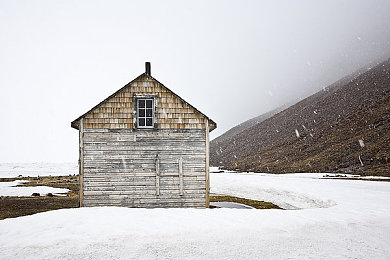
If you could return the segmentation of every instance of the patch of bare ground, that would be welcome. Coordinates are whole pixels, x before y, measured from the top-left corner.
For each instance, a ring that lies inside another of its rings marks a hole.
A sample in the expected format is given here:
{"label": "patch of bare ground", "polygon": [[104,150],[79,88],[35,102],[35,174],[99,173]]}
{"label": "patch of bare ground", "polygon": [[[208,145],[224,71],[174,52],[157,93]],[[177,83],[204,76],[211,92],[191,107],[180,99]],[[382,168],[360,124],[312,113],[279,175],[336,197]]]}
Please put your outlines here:
{"label": "patch of bare ground", "polygon": [[281,208],[274,204],[269,202],[260,201],[243,198],[231,196],[223,195],[221,196],[210,196],[210,202],[231,202],[243,204],[250,206],[257,209],[281,209]]}
{"label": "patch of bare ground", "polygon": [[[28,181],[17,186],[48,186],[58,188],[65,188],[71,190],[64,196],[40,196],[22,197],[4,196],[0,197],[0,220],[7,218],[12,218],[22,216],[30,215],[42,212],[66,208],[75,208],[79,207],[79,181],[78,176],[46,176],[42,177],[5,178],[0,178],[0,182],[9,182],[17,180],[23,180]],[[230,196],[210,196],[210,201],[215,202],[232,202],[244,204],[251,206],[257,209],[280,209],[279,207],[271,203]]]}
{"label": "patch of bare ground", "polygon": [[0,197],[0,219],[10,218],[34,214],[36,213],[65,208],[74,208],[79,207],[79,199],[78,195],[79,191],[78,176],[46,176],[44,177],[36,177],[14,178],[0,178],[0,182],[9,182],[17,180],[25,180],[30,181],[17,186],[48,186],[58,188],[66,188],[70,190],[65,196],[44,196],[22,197],[18,197],[4,196]]}

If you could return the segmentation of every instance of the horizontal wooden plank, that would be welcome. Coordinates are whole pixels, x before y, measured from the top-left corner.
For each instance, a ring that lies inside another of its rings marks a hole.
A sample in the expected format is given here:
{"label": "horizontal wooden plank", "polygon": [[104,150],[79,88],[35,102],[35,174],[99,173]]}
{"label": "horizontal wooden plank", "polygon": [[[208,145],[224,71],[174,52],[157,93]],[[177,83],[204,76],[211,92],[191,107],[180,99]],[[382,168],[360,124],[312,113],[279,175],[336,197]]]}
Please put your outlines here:
{"label": "horizontal wooden plank", "polygon": [[[147,182],[155,179],[155,176],[145,177],[130,176],[122,175],[124,176],[118,175],[112,175],[114,176],[105,175],[99,176],[91,175],[89,176],[84,176],[84,180],[92,181],[107,182],[119,182],[121,181],[126,183],[141,182]],[[160,175],[161,180],[167,182],[175,181],[180,178],[178,174],[174,175]],[[195,181],[204,180],[202,179],[206,177],[204,173],[200,176],[189,176],[183,175],[183,180],[186,181]]]}
{"label": "horizontal wooden plank", "polygon": [[141,151],[136,153],[133,151],[87,151],[83,153],[85,160],[91,160],[89,161],[98,160],[112,160],[110,159],[119,160],[126,159],[149,158],[154,158],[157,156],[169,159],[174,159],[183,158],[183,160],[186,158],[205,158],[205,153],[185,153],[177,151],[171,150],[173,151]]}
{"label": "horizontal wooden plank", "polygon": [[[154,166],[153,160],[133,160],[126,163],[111,163],[110,161],[104,162],[84,161],[85,168],[88,168],[100,170],[115,169],[129,170],[134,169],[155,169],[155,164]],[[195,168],[202,168],[204,170],[205,165],[205,161],[194,161],[192,162],[188,162],[183,164],[183,169],[187,169],[191,170]],[[179,169],[177,163],[171,163],[161,162],[161,169],[166,170],[172,169],[176,171]]]}
{"label": "horizontal wooden plank", "polygon": [[[155,169],[151,167],[143,167],[139,168],[125,168],[127,169],[121,168],[109,168],[105,169],[99,168],[84,168],[84,173],[89,174],[108,174],[112,173],[121,174],[125,174],[132,175],[132,174],[141,176],[143,174],[151,176],[155,173]],[[205,167],[193,167],[191,168],[187,167],[183,167],[183,171],[185,175],[189,175],[189,173],[194,172],[205,172]],[[174,168],[162,168],[159,172],[163,175],[172,175],[177,173],[177,170]]]}
{"label": "horizontal wooden plank", "polygon": [[[84,174],[84,178],[93,177],[99,178],[100,177],[115,177],[115,176],[119,178],[122,177],[128,177],[126,176],[133,177],[155,177],[155,172],[149,172],[151,173],[145,172],[140,172],[128,173],[130,172],[122,173],[117,173],[106,171],[108,172],[96,173],[91,173],[85,172]],[[183,172],[184,176],[205,176],[205,171],[201,171],[197,172],[195,171],[193,172]],[[168,173],[163,173],[159,175],[163,177],[166,176],[171,176],[174,174]],[[178,174],[174,173],[175,177]]]}
{"label": "horizontal wooden plank", "polygon": [[164,132],[158,131],[146,132],[148,131],[128,131],[124,132],[119,129],[115,132],[110,129],[99,129],[99,132],[95,132],[91,133],[89,132],[85,133],[87,140],[94,140],[98,139],[107,140],[115,140],[118,135],[123,136],[135,136],[137,141],[139,137],[141,140],[156,139],[166,139],[168,138],[174,140],[178,140],[199,139],[204,139],[205,137],[204,131],[200,132],[196,131],[197,132],[188,132],[192,130],[182,130],[187,132],[178,133],[167,131],[169,130],[164,130]]}
{"label": "horizontal wooden plank", "polygon": [[108,205],[118,203],[122,204],[126,204],[129,206],[134,206],[138,204],[161,204],[159,205],[168,204],[182,204],[187,203],[192,204],[205,203],[206,198],[187,198],[178,196],[177,198],[133,198],[127,197],[120,195],[112,195],[110,196],[105,196],[102,200],[101,196],[88,196],[85,198],[85,202],[91,201],[90,202],[94,201],[94,203],[103,203]]}
{"label": "horizontal wooden plank", "polygon": [[[138,186],[138,189],[146,189],[150,188],[151,189],[155,187],[155,183],[149,182],[140,183],[136,182],[132,183],[116,182],[105,182],[91,181],[84,179],[84,186],[86,190],[89,187],[114,187],[118,190],[123,187],[133,187],[135,190]],[[203,181],[184,181],[183,185],[184,189],[203,189],[205,186],[205,182]],[[176,189],[179,185],[179,183],[175,181],[173,182],[165,182],[161,180],[160,181],[160,187],[165,189]]]}
{"label": "horizontal wooden plank", "polygon": [[205,135],[205,134],[204,130],[196,129],[172,129],[168,130],[162,129],[150,131],[151,130],[137,129],[117,129],[98,128],[94,129],[84,129],[84,133],[91,136],[98,133],[103,133],[108,135],[111,134],[119,133],[124,134],[131,134],[135,133],[140,136],[173,136],[198,136]]}
{"label": "horizontal wooden plank", "polygon": [[[105,193],[110,192],[116,192],[120,194],[122,193],[127,194],[137,194],[141,195],[143,194],[147,194],[155,196],[156,195],[154,186],[139,188],[141,187],[127,186],[114,187],[112,186],[86,186],[84,192],[95,192],[95,194]],[[178,194],[179,190],[179,186],[171,187],[171,189],[167,189],[165,186],[161,188],[162,192],[162,193],[173,194]],[[205,190],[203,189],[183,189],[184,194],[205,194]]]}
{"label": "horizontal wooden plank", "polygon": [[[113,168],[126,168],[134,164],[153,164],[154,160],[155,160],[155,156],[142,157],[138,155],[131,158],[125,157],[121,159],[104,158],[88,158],[83,161],[86,166],[96,167],[100,167],[104,168],[107,166]],[[198,157],[189,157],[185,158],[181,157],[185,164],[189,166],[193,166],[197,165],[197,167],[205,165],[205,159],[202,155]],[[160,161],[164,164],[171,165],[174,167],[178,167],[177,156],[173,156],[162,158],[159,156]]]}
{"label": "horizontal wooden plank", "polygon": [[168,203],[185,202],[196,203],[200,203],[205,201],[205,196],[201,197],[193,198],[188,198],[184,196],[178,196],[174,198],[170,197],[162,197],[162,195],[158,198],[154,197],[138,198],[132,198],[131,196],[121,195],[105,195],[103,196],[99,195],[97,196],[91,195],[84,197],[85,201],[90,200],[102,200],[102,201],[106,200],[107,203],[110,203],[110,201],[116,201],[114,200],[121,201],[131,201],[141,203]]}
{"label": "horizontal wooden plank", "polygon": [[[106,184],[100,183],[90,182],[84,185],[84,191],[109,191],[128,192],[132,192],[137,193],[142,192],[155,191],[155,183],[142,185],[134,184],[125,185],[117,182],[117,185],[112,185],[105,183]],[[194,190],[203,191],[206,184],[185,184],[184,182],[183,187],[184,190]],[[165,190],[179,190],[179,184],[174,183],[168,184],[160,184],[160,189]]]}
{"label": "horizontal wooden plank", "polygon": [[[105,161],[109,160],[111,162],[121,162],[119,163],[127,162],[133,160],[143,159],[147,159],[147,160],[156,158],[156,154],[148,152],[143,152],[139,153],[131,153],[123,155],[112,154],[108,156],[102,154],[89,156],[84,161]],[[160,159],[168,162],[172,162],[177,161],[178,158],[182,158],[183,161],[204,161],[206,158],[204,153],[190,154],[181,153],[169,151],[169,152],[161,153],[157,154]]]}
{"label": "horizontal wooden plank", "polygon": [[[94,190],[98,189],[115,190],[121,191],[119,190],[132,190],[136,191],[143,190],[151,190],[155,189],[156,185],[132,185],[130,184],[126,185],[119,183],[115,183],[115,185],[112,185],[112,183],[94,182],[89,182],[84,184],[84,190]],[[200,182],[195,184],[191,183],[184,183],[183,188],[189,190],[200,190],[204,189],[205,186],[204,181],[200,181]],[[163,189],[170,190],[174,190],[178,189],[179,185],[180,184],[171,183],[169,184],[163,184],[159,186]]]}
{"label": "horizontal wooden plank", "polygon": [[[168,143],[177,144],[185,142],[192,143],[196,143],[205,142],[204,137],[198,137],[180,138],[180,139],[167,137],[161,138],[159,137],[147,138],[138,137],[135,135],[123,137],[118,137],[114,139],[115,138],[108,138],[103,136],[97,137],[89,137],[84,140],[84,144],[87,145],[97,144],[113,146],[122,145],[134,145],[134,141],[135,142],[140,145],[146,142],[155,143],[159,144],[160,143]],[[129,143],[123,143],[127,141]]]}
{"label": "horizontal wooden plank", "polygon": [[[155,190],[156,192],[156,188],[155,185],[151,186],[120,186],[118,187],[102,185],[103,184],[99,185],[89,184],[91,185],[85,185],[84,187],[84,191],[107,191],[105,192],[113,191],[119,191],[132,193],[137,194],[150,193],[156,195]],[[183,186],[183,190],[193,191],[198,190],[200,194],[201,192],[205,190],[205,185],[204,184],[200,185],[185,185]],[[166,193],[172,192],[174,193],[179,190],[179,185],[162,185],[159,189],[166,191]]]}
{"label": "horizontal wooden plank", "polygon": [[[106,169],[121,169],[126,170],[133,169],[137,169],[141,168],[146,169],[155,169],[155,166],[153,160],[134,160],[133,162],[125,163],[112,163],[108,162],[102,163],[94,162],[90,161],[84,162],[84,169],[99,169],[97,170]],[[204,168],[205,166],[205,162],[198,162],[194,161],[196,162],[187,163],[183,165],[183,169]],[[165,170],[169,170],[178,171],[178,165],[174,163],[167,163],[163,162],[165,163],[160,163],[160,169]]]}
{"label": "horizontal wooden plank", "polygon": [[137,137],[136,135],[123,137],[119,137],[119,134],[118,137],[114,139],[105,138],[104,136],[100,137],[90,137],[84,140],[84,145],[91,145],[97,143],[97,144],[114,146],[121,145],[141,145],[145,143],[157,144],[160,145],[161,143],[172,144],[192,143],[196,143],[205,142],[204,137],[198,137],[182,138],[178,139],[166,137],[166,138],[155,137],[153,138],[147,138]]}
{"label": "horizontal wooden plank", "polygon": [[173,150],[188,153],[194,152],[195,153],[200,153],[205,152],[205,147],[202,141],[203,145],[196,143],[187,143],[179,144],[181,143],[174,144],[176,143],[167,144],[169,143],[159,144],[155,144],[151,143],[145,144],[140,144],[135,141],[133,145],[127,144],[115,146],[109,146],[102,144],[92,144],[84,146],[85,152],[92,151],[115,151],[113,152],[120,151],[131,151],[134,153],[138,151],[159,152],[169,151]]}
{"label": "horizontal wooden plank", "polygon": [[114,196],[112,195],[119,196],[123,196],[123,198],[140,199],[157,198],[161,199],[170,198],[174,198],[178,199],[181,198],[192,199],[201,198],[205,198],[206,194],[205,192],[201,193],[200,191],[196,192],[193,190],[190,192],[186,191],[188,190],[183,190],[183,195],[180,195],[180,191],[178,190],[164,190],[160,189],[160,194],[158,197],[156,194],[155,189],[154,192],[151,190],[147,192],[138,193],[129,191],[85,191],[84,194],[85,198],[89,197],[90,196],[101,196],[102,198],[106,196]]}
{"label": "horizontal wooden plank", "polygon": [[89,200],[84,203],[85,208],[86,207],[108,206],[120,206],[124,207],[141,208],[198,208],[200,209],[205,208],[206,203],[204,202],[193,203],[189,202],[164,203],[152,203],[154,204],[146,203],[137,203],[118,201],[106,201],[108,202],[97,200]]}
{"label": "horizontal wooden plank", "polygon": [[177,129],[163,130],[165,129],[159,130],[152,130],[154,131],[146,130],[123,129],[95,128],[97,129],[84,129],[84,132],[86,136],[97,136],[97,134],[104,133],[104,135],[117,134],[117,133],[126,134],[134,134],[134,133],[139,137],[150,137],[154,136],[165,137],[163,136],[175,138],[176,137],[202,136],[206,136],[204,130],[190,129],[192,130],[184,129]]}

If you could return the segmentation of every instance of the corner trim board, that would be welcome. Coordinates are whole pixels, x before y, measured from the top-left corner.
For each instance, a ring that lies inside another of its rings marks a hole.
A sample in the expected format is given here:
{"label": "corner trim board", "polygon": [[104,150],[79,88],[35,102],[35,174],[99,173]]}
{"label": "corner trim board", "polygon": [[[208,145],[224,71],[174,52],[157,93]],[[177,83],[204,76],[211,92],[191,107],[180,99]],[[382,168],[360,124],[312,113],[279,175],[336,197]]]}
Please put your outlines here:
{"label": "corner trim board", "polygon": [[79,193],[79,206],[82,207],[83,207],[83,201],[84,191],[83,187],[84,159],[84,135],[83,118],[80,119],[79,136],[79,182],[80,186]]}
{"label": "corner trim board", "polygon": [[205,119],[206,123],[205,121],[206,130],[205,128],[206,139],[205,146],[206,152],[205,168],[206,190],[206,208],[209,208],[210,198],[210,187],[209,168],[209,120],[207,119]]}

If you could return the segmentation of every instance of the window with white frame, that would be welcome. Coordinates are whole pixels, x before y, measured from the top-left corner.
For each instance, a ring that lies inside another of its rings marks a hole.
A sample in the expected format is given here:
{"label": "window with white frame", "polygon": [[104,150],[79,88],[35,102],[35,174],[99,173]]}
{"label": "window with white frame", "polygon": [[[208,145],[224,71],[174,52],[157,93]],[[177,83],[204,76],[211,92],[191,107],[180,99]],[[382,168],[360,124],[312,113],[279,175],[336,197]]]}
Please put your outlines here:
{"label": "window with white frame", "polygon": [[138,98],[137,101],[137,127],[140,128],[153,128],[154,126],[154,99],[152,98]]}

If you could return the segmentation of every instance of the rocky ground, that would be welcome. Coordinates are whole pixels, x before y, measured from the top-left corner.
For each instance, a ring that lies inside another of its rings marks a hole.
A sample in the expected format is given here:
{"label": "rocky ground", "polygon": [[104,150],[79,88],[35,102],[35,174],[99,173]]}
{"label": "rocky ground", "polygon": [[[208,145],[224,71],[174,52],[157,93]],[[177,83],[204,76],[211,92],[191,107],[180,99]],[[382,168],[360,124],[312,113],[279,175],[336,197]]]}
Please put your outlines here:
{"label": "rocky ground", "polygon": [[286,109],[279,113],[234,135],[218,138],[212,141],[210,147],[210,158],[212,166],[223,166],[227,169],[246,171],[278,173],[299,172],[331,172],[354,173],[364,175],[390,176],[390,109],[390,59],[375,67],[348,77]]}

